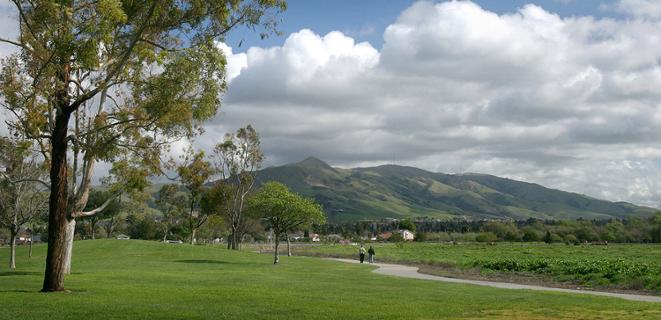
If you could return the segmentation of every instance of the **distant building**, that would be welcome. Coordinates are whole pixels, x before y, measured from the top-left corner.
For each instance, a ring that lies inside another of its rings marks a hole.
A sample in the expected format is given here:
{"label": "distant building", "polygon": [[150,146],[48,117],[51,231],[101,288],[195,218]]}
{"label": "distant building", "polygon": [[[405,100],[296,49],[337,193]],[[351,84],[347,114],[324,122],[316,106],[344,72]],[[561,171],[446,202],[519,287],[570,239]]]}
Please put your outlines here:
{"label": "distant building", "polygon": [[392,233],[390,232],[384,232],[378,235],[380,236],[376,237],[379,238],[384,241],[385,241],[389,240],[392,235]]}
{"label": "distant building", "polygon": [[402,236],[402,238],[406,241],[413,241],[415,237],[414,233],[408,230],[401,230],[399,231]]}
{"label": "distant building", "polygon": [[319,234],[314,233],[310,233],[312,234],[309,234],[309,237],[310,241],[315,242],[320,242],[321,240]]}

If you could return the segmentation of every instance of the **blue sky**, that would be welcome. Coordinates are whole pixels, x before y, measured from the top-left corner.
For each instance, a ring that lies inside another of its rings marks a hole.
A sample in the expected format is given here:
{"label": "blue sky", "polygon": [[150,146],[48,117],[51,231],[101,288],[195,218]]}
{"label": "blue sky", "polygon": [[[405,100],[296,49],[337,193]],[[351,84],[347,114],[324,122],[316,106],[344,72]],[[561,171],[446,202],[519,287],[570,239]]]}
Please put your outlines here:
{"label": "blue sky", "polygon": [[[383,43],[382,34],[386,27],[397,19],[400,13],[417,1],[406,0],[288,0],[288,10],[281,16],[282,20],[279,29],[284,34],[263,40],[254,32],[246,30],[234,33],[228,40],[228,44],[238,51],[243,51],[252,46],[267,47],[281,45],[289,34],[306,28],[323,35],[329,32],[337,30],[342,32],[358,41],[369,41],[375,48],[380,48]],[[562,17],[579,16],[610,17],[622,17],[619,13],[614,10],[603,9],[614,5],[614,0],[479,0],[473,1],[483,8],[500,14],[516,12],[520,7],[531,3],[539,6]],[[241,48],[236,47],[241,41]]]}

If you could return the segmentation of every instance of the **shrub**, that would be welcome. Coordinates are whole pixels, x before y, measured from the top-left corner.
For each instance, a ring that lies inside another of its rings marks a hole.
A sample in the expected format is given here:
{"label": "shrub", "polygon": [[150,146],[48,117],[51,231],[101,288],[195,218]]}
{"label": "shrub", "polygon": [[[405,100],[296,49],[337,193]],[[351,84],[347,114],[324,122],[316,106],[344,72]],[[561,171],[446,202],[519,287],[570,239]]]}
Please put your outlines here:
{"label": "shrub", "polygon": [[491,232],[483,232],[479,234],[478,234],[476,238],[476,241],[479,242],[491,242],[498,241],[498,239],[497,235]]}
{"label": "shrub", "polygon": [[414,241],[419,242],[423,242],[427,241],[427,233],[423,232],[417,232],[415,235]]}

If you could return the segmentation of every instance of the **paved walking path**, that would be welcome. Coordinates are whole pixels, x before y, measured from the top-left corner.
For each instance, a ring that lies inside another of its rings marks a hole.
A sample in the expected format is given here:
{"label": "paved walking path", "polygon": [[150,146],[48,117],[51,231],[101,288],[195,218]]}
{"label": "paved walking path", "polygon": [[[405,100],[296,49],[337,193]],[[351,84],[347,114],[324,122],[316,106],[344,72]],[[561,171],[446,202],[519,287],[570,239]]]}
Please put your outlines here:
{"label": "paved walking path", "polygon": [[[373,265],[379,267],[372,272],[385,275],[395,276],[418,279],[456,283],[477,285],[508,289],[517,289],[562,292],[566,293],[585,294],[612,297],[635,301],[654,302],[661,302],[661,297],[655,296],[628,294],[583,290],[568,289],[519,284],[499,282],[460,279],[424,274],[418,272],[418,267],[407,266],[403,265],[378,263]],[[356,260],[333,258],[329,258],[332,260],[350,263],[360,263]]]}

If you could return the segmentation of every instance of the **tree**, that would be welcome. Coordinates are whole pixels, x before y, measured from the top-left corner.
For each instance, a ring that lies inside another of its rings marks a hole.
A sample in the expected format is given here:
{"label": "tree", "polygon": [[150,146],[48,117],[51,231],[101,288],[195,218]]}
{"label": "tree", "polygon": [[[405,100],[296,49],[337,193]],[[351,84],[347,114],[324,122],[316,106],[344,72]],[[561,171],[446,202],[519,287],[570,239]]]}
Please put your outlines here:
{"label": "tree", "polygon": [[548,244],[554,243],[553,238],[550,231],[547,231],[544,237],[544,242]]}
{"label": "tree", "polygon": [[10,255],[9,266],[12,270],[16,269],[16,238],[22,226],[34,220],[46,211],[47,189],[38,180],[44,173],[43,168],[34,155],[31,154],[29,142],[21,141],[16,141],[0,138],[0,228],[8,229],[10,237]]}
{"label": "tree", "polygon": [[409,219],[404,219],[399,222],[399,229],[404,230],[408,230],[412,232],[414,232],[416,231],[416,227],[414,223]]}
{"label": "tree", "polygon": [[187,201],[183,195],[178,195],[179,187],[174,184],[166,184],[161,187],[158,192],[158,197],[155,202],[162,214],[161,223],[163,230],[163,241],[166,241],[174,225],[178,224],[179,219],[184,210],[184,206]]}
{"label": "tree", "polygon": [[185,159],[185,164],[178,167],[177,169],[182,185],[188,190],[189,194],[188,201],[189,205],[188,210],[188,225],[190,233],[190,243],[192,246],[195,242],[197,229],[206,222],[208,215],[200,210],[200,202],[205,186],[209,181],[215,172],[210,162],[205,160],[205,154],[203,150],[196,153],[191,149],[188,149]]}
{"label": "tree", "polygon": [[650,225],[651,229],[650,231],[651,235],[650,240],[651,238],[651,242],[657,243],[661,243],[661,212],[657,212],[654,216],[649,219],[650,221]]}
{"label": "tree", "polygon": [[[222,41],[229,31],[241,25],[251,28],[264,26],[264,37],[276,27],[274,15],[287,7],[283,0],[170,1],[88,0],[73,1],[31,0],[12,0],[18,16],[20,28],[16,39],[0,39],[0,41],[17,46],[21,52],[3,60],[0,78],[0,93],[4,101],[3,105],[15,119],[8,121],[11,129],[36,142],[50,167],[49,235],[43,291],[63,291],[69,245],[75,218],[96,213],[83,211],[87,202],[92,171],[97,161],[114,162],[129,153],[130,164],[148,173],[160,171],[159,155],[163,146],[174,139],[199,133],[201,122],[214,116],[220,104],[220,94],[227,88],[224,81],[226,60],[214,41]],[[69,156],[74,161],[71,167],[68,162]]]}
{"label": "tree", "polygon": [[237,130],[236,134],[227,134],[224,141],[215,146],[213,155],[214,165],[222,180],[232,186],[233,190],[228,203],[228,207],[225,212],[227,221],[231,232],[228,242],[228,248],[238,250],[246,229],[246,217],[244,216],[245,202],[247,197],[253,189],[255,182],[255,176],[256,172],[261,166],[264,156],[260,148],[260,139],[258,133],[250,124],[245,127]]}
{"label": "tree", "polygon": [[325,217],[320,205],[314,202],[314,200],[302,197],[297,194],[290,191],[285,185],[275,182],[267,182],[258,193],[251,197],[248,204],[250,213],[262,217],[273,231],[275,243],[274,264],[279,263],[279,244],[281,236],[288,231],[309,226],[315,223],[317,224],[325,222]]}
{"label": "tree", "polygon": [[233,187],[220,180],[215,182],[212,186],[204,191],[200,201],[200,211],[203,215],[208,216],[214,222],[215,228],[214,236],[218,236],[218,229],[225,229],[225,224],[221,224],[218,220],[224,218],[229,208],[230,199],[234,192]]}

